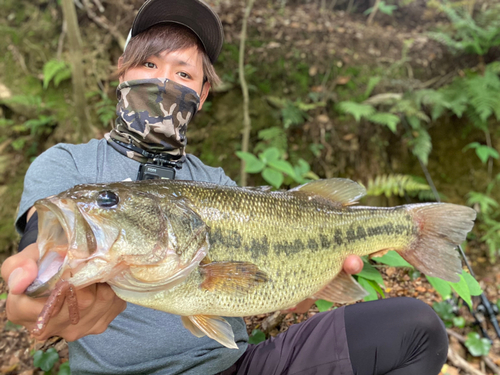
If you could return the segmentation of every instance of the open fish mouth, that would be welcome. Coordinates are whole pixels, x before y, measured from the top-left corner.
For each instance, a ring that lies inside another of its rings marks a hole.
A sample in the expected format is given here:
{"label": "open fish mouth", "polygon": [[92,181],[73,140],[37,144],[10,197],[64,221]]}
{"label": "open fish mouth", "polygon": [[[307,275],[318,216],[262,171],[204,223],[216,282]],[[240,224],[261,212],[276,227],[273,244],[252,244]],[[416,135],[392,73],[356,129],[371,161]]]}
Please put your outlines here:
{"label": "open fish mouth", "polygon": [[37,241],[39,249],[38,273],[37,277],[24,293],[31,297],[41,297],[48,296],[55,285],[63,276],[67,270],[77,266],[75,260],[85,258],[95,251],[95,238],[94,234],[74,203],[69,200],[50,197],[36,202],[35,206],[38,212],[39,224],[39,232]]}

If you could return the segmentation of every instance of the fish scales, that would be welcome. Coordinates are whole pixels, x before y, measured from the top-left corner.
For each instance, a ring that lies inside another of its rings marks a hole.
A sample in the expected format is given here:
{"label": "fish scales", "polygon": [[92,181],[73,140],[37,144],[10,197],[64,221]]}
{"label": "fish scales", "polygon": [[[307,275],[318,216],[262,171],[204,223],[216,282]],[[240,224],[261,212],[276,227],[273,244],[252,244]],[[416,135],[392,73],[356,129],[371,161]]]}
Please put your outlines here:
{"label": "fish scales", "polygon": [[[427,275],[458,282],[462,264],[455,248],[472,228],[476,213],[472,208],[449,204],[434,203],[382,208],[352,206],[366,191],[361,185],[347,179],[330,179],[311,182],[285,192],[272,192],[262,188],[242,188],[187,181],[147,181],[81,185],[55,196],[35,202],[39,217],[39,275],[26,292],[29,296],[58,295],[70,283],[77,289],[98,282],[108,282],[119,297],[129,302],[182,316],[184,326],[197,336],[206,335],[231,348],[237,348],[231,327],[221,316],[247,316],[289,308],[310,297],[345,303],[360,300],[367,292],[341,269],[348,255],[372,255],[393,249],[399,252],[408,262]],[[36,335],[41,333],[52,313],[48,307],[40,317]],[[64,274],[72,274],[68,281],[60,281]]]}
{"label": "fish scales", "polygon": [[209,242],[210,246],[209,257],[212,262],[239,261],[254,263],[269,276],[269,282],[256,285],[239,295],[229,292],[207,293],[198,287],[203,277],[195,272],[184,283],[172,289],[158,292],[149,308],[165,307],[165,301],[169,301],[167,308],[174,313],[193,315],[209,311],[213,315],[235,316],[259,314],[273,309],[283,309],[292,306],[313,294],[322,286],[328,283],[341,269],[344,259],[351,254],[364,255],[384,249],[405,247],[413,240],[416,230],[411,217],[404,208],[364,208],[336,207],[326,201],[318,200],[299,194],[267,193],[230,188],[225,188],[223,194],[208,188],[201,193],[199,189],[187,184],[176,193],[189,199],[195,207],[200,207],[197,212],[210,228]]}

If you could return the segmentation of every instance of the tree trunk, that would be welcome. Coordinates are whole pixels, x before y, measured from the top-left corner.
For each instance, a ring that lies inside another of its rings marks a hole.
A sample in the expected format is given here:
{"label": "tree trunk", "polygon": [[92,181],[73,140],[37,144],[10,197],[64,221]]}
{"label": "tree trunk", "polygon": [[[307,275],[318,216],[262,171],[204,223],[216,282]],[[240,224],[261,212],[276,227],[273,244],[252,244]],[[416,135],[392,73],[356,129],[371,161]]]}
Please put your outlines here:
{"label": "tree trunk", "polygon": [[91,125],[85,97],[85,80],[82,59],[83,61],[82,45],[75,7],[72,0],[62,0],[61,3],[64,17],[67,27],[67,31],[70,53],[70,62],[72,69],[72,77],[74,101],[75,124],[70,124],[70,128],[65,130],[64,134],[74,142],[79,142],[93,138],[96,134],[94,127]]}

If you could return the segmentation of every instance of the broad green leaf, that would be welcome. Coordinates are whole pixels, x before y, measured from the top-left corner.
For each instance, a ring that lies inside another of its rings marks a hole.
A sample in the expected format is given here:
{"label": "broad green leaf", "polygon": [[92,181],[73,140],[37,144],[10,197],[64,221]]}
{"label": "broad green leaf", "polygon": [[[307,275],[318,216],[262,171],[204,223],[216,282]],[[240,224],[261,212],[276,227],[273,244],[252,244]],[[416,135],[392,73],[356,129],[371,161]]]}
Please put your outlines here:
{"label": "broad green leaf", "polygon": [[269,161],[267,165],[279,171],[288,175],[293,178],[297,177],[296,176],[295,171],[292,166],[288,161],[282,160],[278,160],[274,161]]}
{"label": "broad green leaf", "polygon": [[258,329],[254,329],[249,337],[249,338],[248,342],[251,344],[257,344],[261,342],[265,341],[266,338],[264,332]]}
{"label": "broad green leaf", "polygon": [[69,362],[70,361],[65,361],[60,367],[58,373],[58,375],[71,375],[70,367]]}
{"label": "broad green leaf", "polygon": [[371,301],[379,299],[377,293],[372,284],[371,281],[359,276],[358,280],[359,284],[370,294],[364,298],[364,301]]}
{"label": "broad green leaf", "polygon": [[245,161],[245,171],[249,173],[257,173],[261,172],[264,168],[265,164],[254,155],[250,153],[246,152],[238,151],[236,153],[239,158]]}
{"label": "broad green leaf", "polygon": [[460,297],[468,304],[471,309],[472,307],[472,303],[471,296],[468,284],[467,283],[464,278],[463,274],[461,274],[460,277],[460,281],[456,283],[454,283],[450,282],[451,287],[455,290]]}
{"label": "broad green leaf", "polygon": [[471,295],[474,296],[478,296],[482,294],[483,292],[477,280],[470,274],[466,272],[463,272],[462,274],[468,286]]}
{"label": "broad green leaf", "polygon": [[371,259],[379,263],[385,264],[389,266],[396,267],[407,267],[414,268],[395,251],[392,250],[380,257],[374,257]]}
{"label": "broad green leaf", "polygon": [[483,164],[487,163],[489,158],[491,157],[494,159],[499,159],[499,153],[494,149],[490,147],[483,145],[480,146],[476,148],[476,153],[477,155],[483,163]]}
{"label": "broad green leaf", "polygon": [[59,360],[59,355],[55,348],[50,348],[46,351],[44,353],[41,349],[34,353],[33,361],[34,367],[38,367],[45,371],[50,371],[53,367]]}
{"label": "broad green leaf", "polygon": [[282,185],[284,178],[282,173],[270,168],[265,168],[262,172],[262,177],[269,183],[276,188],[278,188]]}
{"label": "broad green leaf", "polygon": [[440,294],[443,299],[448,299],[451,295],[451,287],[449,282],[441,279],[439,278],[428,276],[426,274],[426,277],[429,282],[438,293]]}
{"label": "broad green leaf", "polygon": [[333,305],[333,303],[331,302],[320,299],[315,302],[315,303],[318,308],[319,311],[322,312],[328,311]]}
{"label": "broad green leaf", "polygon": [[278,161],[281,157],[281,153],[278,148],[274,147],[270,147],[265,150],[260,154],[259,153],[259,157],[264,163],[268,164],[270,162]]}
{"label": "broad green leaf", "polygon": [[457,328],[464,328],[466,323],[465,318],[461,316],[457,317],[454,317],[453,320],[453,326]]}
{"label": "broad green leaf", "polygon": [[465,343],[465,345],[473,356],[487,356],[491,347],[491,344],[489,340],[485,338],[481,338],[479,334],[475,332],[470,332],[467,336]]}
{"label": "broad green leaf", "polygon": [[380,285],[385,286],[383,279],[379,271],[374,267],[371,264],[364,262],[364,266],[361,272],[357,274],[357,275],[369,280],[373,280],[374,281]]}
{"label": "broad green leaf", "polygon": [[4,293],[0,294],[0,300],[6,300],[7,298],[7,293]]}
{"label": "broad green leaf", "polygon": [[449,303],[448,303],[444,301],[440,302],[434,302],[433,304],[433,308],[443,321],[451,321],[455,316],[453,313],[453,306]]}

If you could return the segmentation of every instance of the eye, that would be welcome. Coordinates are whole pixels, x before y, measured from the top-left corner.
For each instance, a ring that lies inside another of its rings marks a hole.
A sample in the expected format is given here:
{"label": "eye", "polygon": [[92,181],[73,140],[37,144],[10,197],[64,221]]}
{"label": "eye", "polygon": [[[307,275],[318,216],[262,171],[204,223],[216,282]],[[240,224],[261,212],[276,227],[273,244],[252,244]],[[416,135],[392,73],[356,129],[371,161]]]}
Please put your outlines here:
{"label": "eye", "polygon": [[105,208],[111,208],[115,206],[119,203],[119,198],[117,194],[111,191],[102,191],[98,194],[97,199],[97,203],[100,207]]}
{"label": "eye", "polygon": [[191,78],[190,75],[184,72],[178,72],[177,74],[181,77],[187,79]]}
{"label": "eye", "polygon": [[156,68],[156,64],[155,64],[151,62],[145,62],[144,65],[146,67],[152,69]]}

